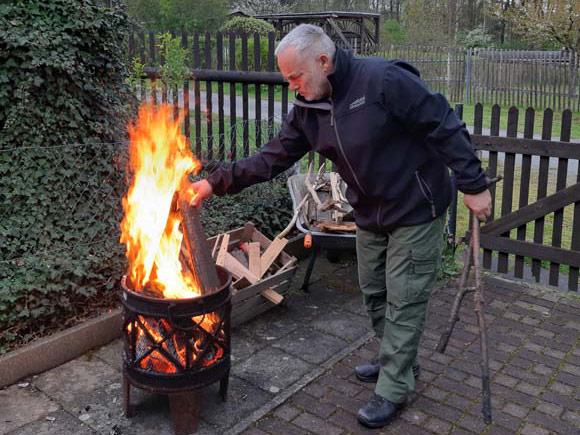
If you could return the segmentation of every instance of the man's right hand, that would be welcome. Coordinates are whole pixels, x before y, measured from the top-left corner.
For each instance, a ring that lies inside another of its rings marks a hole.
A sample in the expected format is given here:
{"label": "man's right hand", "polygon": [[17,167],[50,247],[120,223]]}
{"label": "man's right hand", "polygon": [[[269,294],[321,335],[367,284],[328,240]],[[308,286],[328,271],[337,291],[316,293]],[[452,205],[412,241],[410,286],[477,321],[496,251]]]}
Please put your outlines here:
{"label": "man's right hand", "polygon": [[198,182],[193,183],[193,188],[195,195],[191,203],[191,205],[199,210],[202,206],[202,201],[210,198],[213,194],[213,190],[209,182],[205,179]]}

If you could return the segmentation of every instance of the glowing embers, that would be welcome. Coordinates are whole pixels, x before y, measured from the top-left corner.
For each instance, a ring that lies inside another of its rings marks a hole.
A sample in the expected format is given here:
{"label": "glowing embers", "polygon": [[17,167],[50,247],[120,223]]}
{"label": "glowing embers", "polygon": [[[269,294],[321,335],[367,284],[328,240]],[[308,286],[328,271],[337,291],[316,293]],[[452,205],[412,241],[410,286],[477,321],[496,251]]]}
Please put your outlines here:
{"label": "glowing embers", "polygon": [[130,350],[134,345],[135,365],[141,369],[149,372],[166,373],[175,373],[195,369],[200,369],[211,366],[224,356],[224,348],[226,348],[226,340],[225,333],[221,327],[222,321],[219,316],[213,313],[191,318],[190,325],[180,329],[173,328],[166,318],[157,319],[139,315],[126,326],[127,333],[132,337],[132,332],[136,331],[135,338],[130,340]]}

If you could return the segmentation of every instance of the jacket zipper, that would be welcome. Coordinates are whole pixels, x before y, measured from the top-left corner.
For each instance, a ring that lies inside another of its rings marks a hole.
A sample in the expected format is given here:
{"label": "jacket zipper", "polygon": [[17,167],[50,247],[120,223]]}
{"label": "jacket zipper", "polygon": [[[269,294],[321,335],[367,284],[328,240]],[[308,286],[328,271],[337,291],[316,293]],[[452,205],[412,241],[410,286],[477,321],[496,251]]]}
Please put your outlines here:
{"label": "jacket zipper", "polygon": [[358,187],[363,194],[367,195],[365,189],[363,189],[361,184],[353,169],[351,164],[347,157],[342,144],[336,124],[334,112],[334,105],[332,99],[330,99],[331,107],[331,125],[334,129],[338,144],[342,155]]}
{"label": "jacket zipper", "polygon": [[[416,172],[415,170],[415,175],[422,193],[425,198],[429,203],[431,207],[432,218],[436,218],[436,209],[433,198],[432,192],[429,186],[424,180],[420,174],[418,169]],[[428,193],[424,190],[427,189]]]}

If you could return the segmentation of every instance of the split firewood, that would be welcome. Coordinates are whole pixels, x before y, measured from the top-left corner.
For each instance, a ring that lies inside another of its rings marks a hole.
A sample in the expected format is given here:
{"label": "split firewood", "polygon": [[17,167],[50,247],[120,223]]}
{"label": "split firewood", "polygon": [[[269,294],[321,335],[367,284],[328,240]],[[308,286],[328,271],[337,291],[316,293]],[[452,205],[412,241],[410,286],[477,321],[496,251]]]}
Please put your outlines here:
{"label": "split firewood", "polygon": [[311,177],[313,166],[313,162],[311,162],[307,175],[305,178],[305,183],[307,190],[319,209],[322,204],[322,203],[316,191],[312,182]]}
{"label": "split firewood", "polygon": [[240,262],[245,268],[249,269],[249,263],[248,259],[244,253],[241,249],[231,249],[230,254]]}
{"label": "split firewood", "polygon": [[224,266],[225,264],[225,257],[228,250],[230,235],[226,233],[227,234],[223,234],[221,244],[218,251],[216,260],[216,264],[220,266]]}
{"label": "split firewood", "polygon": [[251,273],[257,276],[261,276],[260,248],[259,242],[251,242],[247,244],[248,254],[249,269]]}
{"label": "split firewood", "polygon": [[356,224],[353,222],[347,222],[337,223],[332,221],[326,220],[318,222],[316,226],[318,230],[323,231],[335,231],[352,232],[356,232]]}
{"label": "split firewood", "polygon": [[239,278],[245,277],[251,284],[255,284],[259,281],[260,277],[254,275],[242,264],[234,257],[228,252],[225,252],[224,266],[234,277]]}
{"label": "split firewood", "polygon": [[276,305],[278,305],[283,301],[284,297],[275,291],[270,288],[261,292],[261,295]]}
{"label": "split firewood", "polygon": [[259,278],[261,278],[268,270],[275,260],[280,254],[288,242],[288,240],[284,238],[280,238],[276,237],[268,247],[261,257],[260,262],[260,273]]}

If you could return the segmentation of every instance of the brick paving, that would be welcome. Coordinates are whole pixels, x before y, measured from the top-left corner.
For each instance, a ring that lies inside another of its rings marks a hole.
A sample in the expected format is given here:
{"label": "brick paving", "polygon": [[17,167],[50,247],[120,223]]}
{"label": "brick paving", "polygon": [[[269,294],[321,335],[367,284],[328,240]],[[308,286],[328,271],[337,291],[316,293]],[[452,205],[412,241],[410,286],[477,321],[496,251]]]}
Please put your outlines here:
{"label": "brick paving", "polygon": [[[318,260],[310,293],[298,290],[305,264],[295,279],[294,290],[283,305],[234,330],[229,400],[224,404],[218,398],[216,386],[209,387],[205,393],[200,434],[284,435],[293,434],[580,434],[580,297],[489,276],[485,280],[492,389],[493,425],[485,426],[480,415],[480,395],[478,331],[470,295],[465,300],[458,323],[444,355],[434,351],[440,332],[447,321],[455,290],[452,282],[444,285],[432,296],[427,324],[420,350],[421,376],[409,404],[394,422],[380,430],[365,429],[356,422],[356,412],[373,395],[373,385],[358,382],[351,371],[354,365],[377,354],[377,344],[371,337],[357,284],[355,261],[348,258],[334,265],[323,259]],[[121,414],[121,342],[117,341],[57,368],[0,390],[0,435],[85,434],[128,435],[173,434],[167,402],[163,397],[133,389],[136,416],[128,420]]]}

